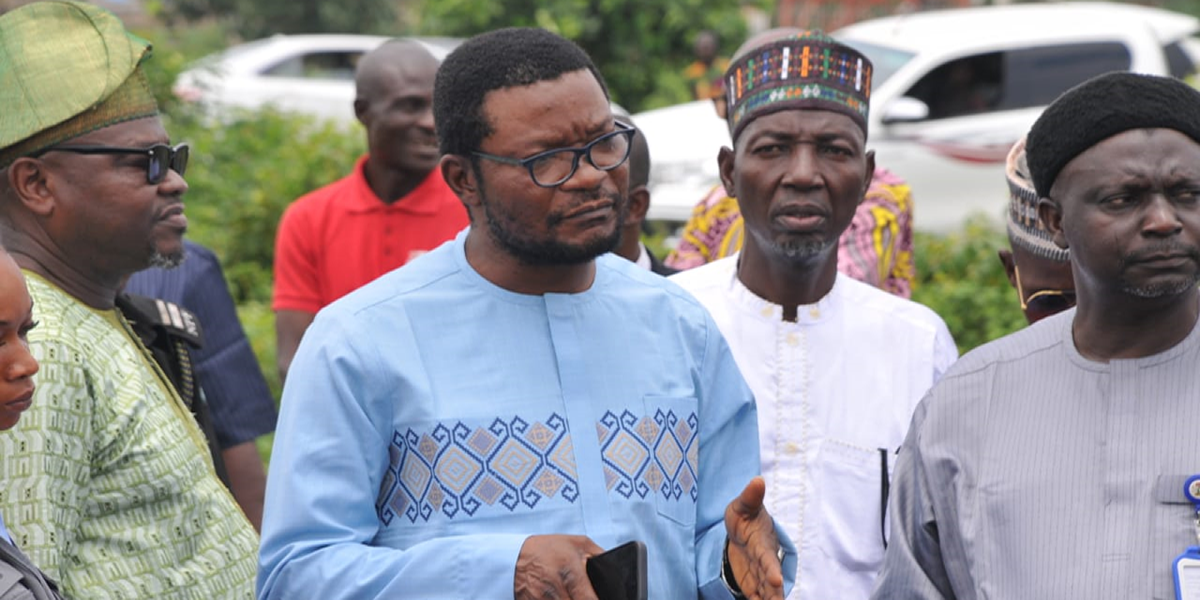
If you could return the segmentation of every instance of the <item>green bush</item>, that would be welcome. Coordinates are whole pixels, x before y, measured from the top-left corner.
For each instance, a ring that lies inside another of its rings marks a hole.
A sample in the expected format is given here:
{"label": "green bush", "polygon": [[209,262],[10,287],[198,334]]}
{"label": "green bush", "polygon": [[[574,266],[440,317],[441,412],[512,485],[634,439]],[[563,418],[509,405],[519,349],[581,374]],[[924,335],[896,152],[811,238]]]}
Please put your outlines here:
{"label": "green bush", "polygon": [[914,258],[918,279],[913,292],[913,300],[930,307],[944,319],[953,335],[961,353],[1024,327],[1026,323],[1016,296],[997,257],[997,250],[1009,247],[1006,235],[983,217],[977,217],[968,221],[962,230],[943,236],[917,233],[915,238]]}

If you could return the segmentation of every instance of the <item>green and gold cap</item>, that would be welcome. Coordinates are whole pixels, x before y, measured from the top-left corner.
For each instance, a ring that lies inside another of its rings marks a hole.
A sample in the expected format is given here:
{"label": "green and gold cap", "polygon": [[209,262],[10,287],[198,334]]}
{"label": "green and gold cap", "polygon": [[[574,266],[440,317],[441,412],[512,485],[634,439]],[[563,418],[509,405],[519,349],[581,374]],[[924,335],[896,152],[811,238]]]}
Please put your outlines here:
{"label": "green and gold cap", "polygon": [[0,168],[6,167],[19,157],[32,155],[51,146],[110,125],[158,114],[157,105],[146,77],[138,65],[151,54],[149,42],[127,32],[122,22],[109,11],[87,3],[61,0],[47,0],[28,4],[0,16]]}

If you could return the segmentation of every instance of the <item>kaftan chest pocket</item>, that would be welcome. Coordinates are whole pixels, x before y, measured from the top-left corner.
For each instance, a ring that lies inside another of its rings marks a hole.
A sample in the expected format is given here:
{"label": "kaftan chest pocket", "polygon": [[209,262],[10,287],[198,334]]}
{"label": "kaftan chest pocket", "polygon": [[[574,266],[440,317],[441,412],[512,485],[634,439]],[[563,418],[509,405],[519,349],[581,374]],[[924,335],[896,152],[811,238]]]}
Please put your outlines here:
{"label": "kaftan chest pocket", "polygon": [[883,557],[883,519],[886,508],[883,497],[888,474],[878,449],[867,448],[827,438],[822,444],[817,463],[814,495],[817,503],[817,523],[822,539],[821,548],[829,557],[844,568],[856,572],[874,572],[880,567]]}
{"label": "kaftan chest pocket", "polygon": [[681,525],[690,527],[695,525],[698,494],[698,460],[700,439],[699,435],[698,402],[694,397],[676,397],[648,396],[643,399],[645,414],[624,431],[625,437],[617,439],[610,435],[607,445],[603,440],[606,469],[615,469],[632,485],[635,493],[653,501],[659,514]]}
{"label": "kaftan chest pocket", "polygon": [[1159,475],[1154,486],[1154,501],[1151,518],[1150,567],[1155,600],[1175,600],[1175,590],[1172,569],[1175,558],[1189,546],[1198,545],[1195,530],[1195,508],[1183,495],[1184,483],[1190,475]]}

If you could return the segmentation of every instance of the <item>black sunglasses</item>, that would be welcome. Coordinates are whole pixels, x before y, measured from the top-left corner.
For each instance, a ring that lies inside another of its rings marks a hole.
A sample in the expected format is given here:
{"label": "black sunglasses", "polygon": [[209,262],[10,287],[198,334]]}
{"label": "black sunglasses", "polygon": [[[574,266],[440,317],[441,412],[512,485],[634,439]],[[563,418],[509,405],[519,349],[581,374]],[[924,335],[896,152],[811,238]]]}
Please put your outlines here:
{"label": "black sunglasses", "polygon": [[163,144],[157,144],[147,148],[136,148],[93,145],[53,146],[44,152],[58,151],[82,154],[140,154],[149,156],[149,161],[147,165],[147,182],[152,185],[160,183],[166,177],[168,168],[175,171],[181,176],[185,173],[189,157],[190,146],[186,143],[181,143],[173,147]]}

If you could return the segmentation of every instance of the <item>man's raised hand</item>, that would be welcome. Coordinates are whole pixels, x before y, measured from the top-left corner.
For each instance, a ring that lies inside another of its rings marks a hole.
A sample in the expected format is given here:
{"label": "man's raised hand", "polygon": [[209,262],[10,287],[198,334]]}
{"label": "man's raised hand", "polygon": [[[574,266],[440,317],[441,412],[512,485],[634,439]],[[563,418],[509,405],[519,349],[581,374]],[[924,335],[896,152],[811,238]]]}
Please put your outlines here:
{"label": "man's raised hand", "polygon": [[737,585],[745,596],[753,600],[784,600],[783,589],[784,581],[779,553],[780,546],[775,530],[774,523],[763,504],[766,486],[762,477],[754,477],[738,497],[729,504],[725,513],[728,559]]}

